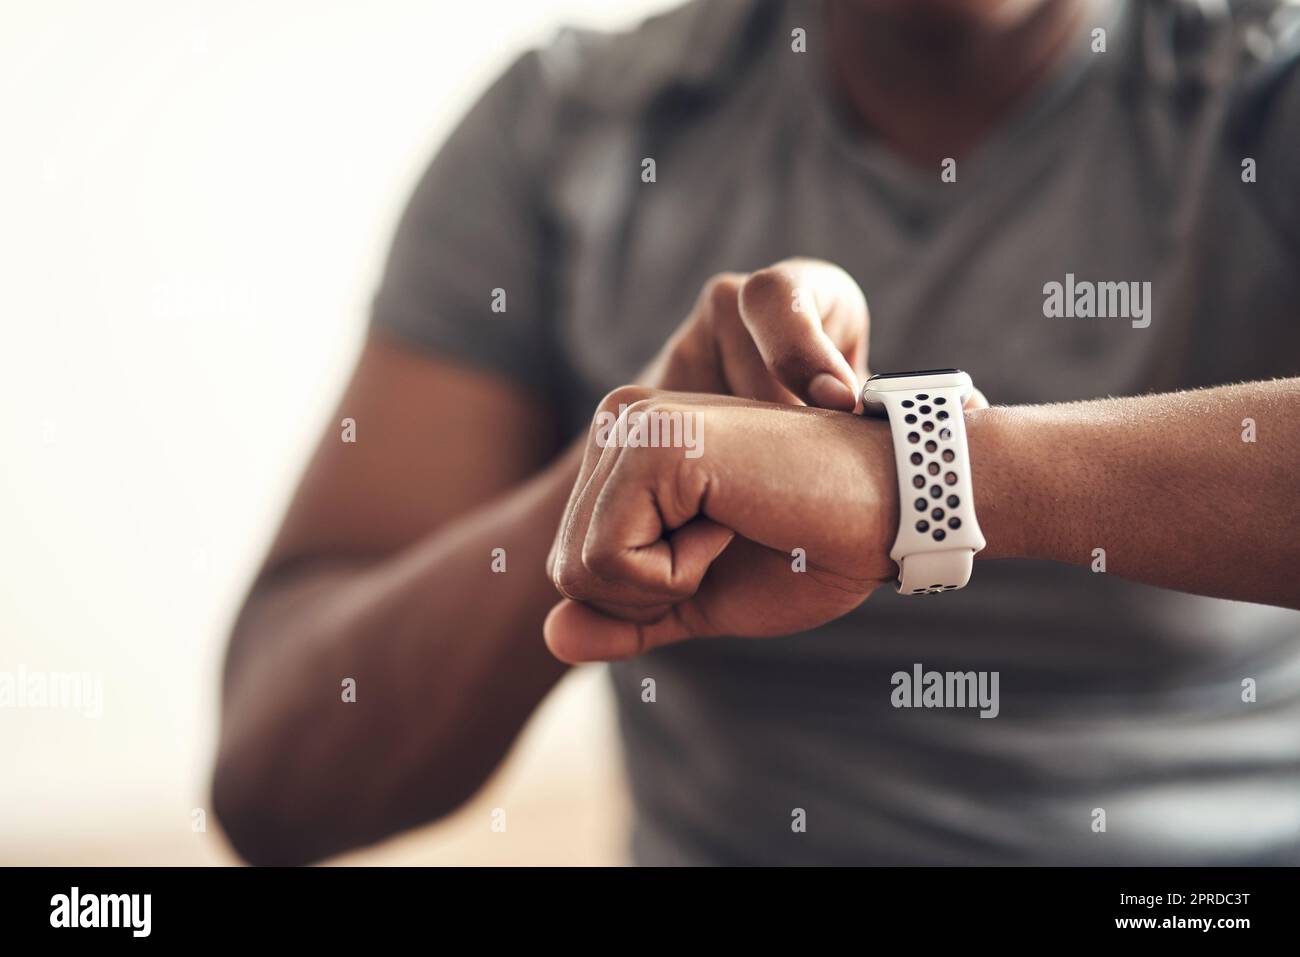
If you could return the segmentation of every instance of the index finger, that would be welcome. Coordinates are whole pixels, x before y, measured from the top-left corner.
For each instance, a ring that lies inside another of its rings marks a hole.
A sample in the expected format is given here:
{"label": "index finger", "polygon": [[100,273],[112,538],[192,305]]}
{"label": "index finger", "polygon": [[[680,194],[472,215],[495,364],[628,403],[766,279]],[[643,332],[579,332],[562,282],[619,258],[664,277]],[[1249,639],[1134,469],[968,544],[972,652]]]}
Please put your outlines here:
{"label": "index finger", "polygon": [[751,274],[740,289],[740,315],[764,361],[778,381],[809,404],[848,412],[856,406],[860,372],[865,373],[870,311],[860,287],[843,269],[830,263],[812,259],[789,259]]}

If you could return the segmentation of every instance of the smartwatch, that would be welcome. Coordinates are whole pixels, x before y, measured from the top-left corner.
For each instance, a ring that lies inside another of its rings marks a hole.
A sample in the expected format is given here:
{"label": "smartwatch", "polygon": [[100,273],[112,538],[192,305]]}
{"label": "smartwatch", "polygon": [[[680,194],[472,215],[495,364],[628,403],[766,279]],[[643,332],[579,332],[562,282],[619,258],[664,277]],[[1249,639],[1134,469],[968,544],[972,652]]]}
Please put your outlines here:
{"label": "smartwatch", "polygon": [[890,424],[899,485],[900,524],[890,556],[899,566],[898,593],[906,595],[933,594],[965,587],[971,577],[974,555],[986,546],[975,516],[963,405],[974,389],[969,375],[955,368],[872,375],[862,390],[863,415],[887,418]]}

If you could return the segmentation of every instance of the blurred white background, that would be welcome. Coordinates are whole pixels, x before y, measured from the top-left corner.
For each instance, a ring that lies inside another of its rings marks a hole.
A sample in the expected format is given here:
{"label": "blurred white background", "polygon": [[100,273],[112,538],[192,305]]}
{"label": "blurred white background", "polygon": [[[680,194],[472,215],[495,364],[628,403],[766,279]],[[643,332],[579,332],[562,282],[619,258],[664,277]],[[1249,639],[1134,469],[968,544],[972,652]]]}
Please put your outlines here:
{"label": "blurred white background", "polygon": [[[102,719],[71,711],[0,707],[0,863],[207,863],[233,860],[211,817],[206,834],[191,831],[191,810],[203,807],[216,729],[218,675],[226,629],[359,347],[368,304],[395,220],[416,178],[456,119],[512,57],[567,22],[618,29],[665,5],[664,0],[513,2],[136,0],[113,3],[5,0],[0,12],[0,266],[2,468],[0,472],[0,668],[100,673],[105,684]],[[617,750],[601,672],[572,674],[544,708],[487,792],[451,820],[348,860],[375,862],[604,862],[620,858],[624,818]],[[489,832],[489,807],[509,810],[507,834]]]}

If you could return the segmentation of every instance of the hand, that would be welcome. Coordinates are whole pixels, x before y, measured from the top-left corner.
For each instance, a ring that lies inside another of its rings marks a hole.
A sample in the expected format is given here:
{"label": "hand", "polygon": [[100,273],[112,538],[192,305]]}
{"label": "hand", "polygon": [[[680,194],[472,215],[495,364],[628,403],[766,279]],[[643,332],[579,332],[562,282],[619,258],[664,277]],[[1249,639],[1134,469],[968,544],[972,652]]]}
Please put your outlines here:
{"label": "hand", "polygon": [[[895,577],[888,553],[898,526],[897,488],[890,436],[884,422],[841,413],[726,397],[673,393],[624,386],[602,400],[589,436],[581,469],[547,563],[552,580],[565,599],[547,617],[544,636],[554,655],[567,662],[620,659],[687,638],[718,636],[772,636],[801,632],[855,609],[876,586]],[[690,420],[701,442],[694,458],[682,447],[637,447],[619,440],[618,428],[632,429],[656,421],[662,429]],[[794,549],[804,550],[807,571],[795,571]]]}
{"label": "hand", "polygon": [[729,395],[788,405],[805,404],[850,412],[857,403],[860,378],[866,375],[870,315],[861,289],[843,269],[821,260],[788,259],[752,274],[722,273],[707,282],[690,315],[638,381],[655,389]]}

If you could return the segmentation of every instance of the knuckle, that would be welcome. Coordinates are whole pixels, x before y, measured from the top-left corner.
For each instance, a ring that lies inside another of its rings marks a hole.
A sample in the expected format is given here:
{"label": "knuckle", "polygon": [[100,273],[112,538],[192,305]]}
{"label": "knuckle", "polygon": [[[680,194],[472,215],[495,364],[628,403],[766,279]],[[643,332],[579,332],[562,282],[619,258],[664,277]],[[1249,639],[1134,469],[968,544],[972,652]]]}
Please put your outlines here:
{"label": "knuckle", "polygon": [[646,387],[628,384],[616,387],[605,395],[598,404],[597,413],[608,413],[619,414],[621,409],[632,406],[647,399],[654,394],[654,390]]}
{"label": "knuckle", "polygon": [[705,313],[715,319],[734,315],[737,311],[740,291],[745,280],[743,274],[726,272],[714,275],[705,283],[701,296],[701,305]]}
{"label": "knuckle", "polygon": [[581,560],[584,567],[590,574],[611,581],[619,581],[626,575],[628,564],[620,548],[613,546],[606,542],[587,542],[582,551]]}
{"label": "knuckle", "polygon": [[623,412],[629,439],[626,450],[633,455],[651,455],[661,452],[673,436],[672,424],[684,415],[683,407],[666,396],[661,395],[642,399],[627,406]]}
{"label": "knuckle", "polygon": [[788,277],[780,267],[773,266],[761,269],[751,274],[745,281],[739,293],[739,301],[744,311],[759,310],[768,307],[774,302],[787,300],[793,287]]}
{"label": "knuckle", "polygon": [[643,396],[627,404],[625,412],[630,421],[637,417],[649,415],[665,411],[669,408],[669,404],[662,396],[654,394]]}
{"label": "knuckle", "polygon": [[572,600],[581,601],[591,597],[591,581],[590,576],[582,564],[569,560],[561,556],[553,568],[551,577],[553,585],[561,595]]}

